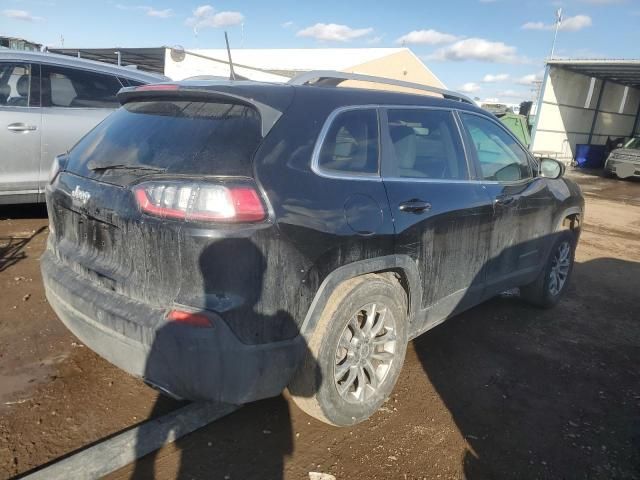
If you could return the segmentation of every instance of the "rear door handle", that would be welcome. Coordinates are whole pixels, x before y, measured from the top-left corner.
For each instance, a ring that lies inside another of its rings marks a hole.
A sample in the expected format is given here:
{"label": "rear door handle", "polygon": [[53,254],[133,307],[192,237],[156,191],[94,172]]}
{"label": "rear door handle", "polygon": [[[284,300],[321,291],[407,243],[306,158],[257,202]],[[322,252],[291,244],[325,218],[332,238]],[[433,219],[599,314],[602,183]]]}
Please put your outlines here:
{"label": "rear door handle", "polygon": [[516,196],[506,195],[500,195],[495,198],[494,203],[495,206],[506,207],[510,206],[514,204],[516,200]]}
{"label": "rear door handle", "polygon": [[8,130],[16,132],[34,131],[38,128],[34,125],[30,125],[23,123],[12,123],[7,126]]}
{"label": "rear door handle", "polygon": [[429,211],[432,207],[430,203],[421,200],[413,199],[405,202],[402,202],[399,206],[399,210],[403,211],[403,212],[419,214]]}

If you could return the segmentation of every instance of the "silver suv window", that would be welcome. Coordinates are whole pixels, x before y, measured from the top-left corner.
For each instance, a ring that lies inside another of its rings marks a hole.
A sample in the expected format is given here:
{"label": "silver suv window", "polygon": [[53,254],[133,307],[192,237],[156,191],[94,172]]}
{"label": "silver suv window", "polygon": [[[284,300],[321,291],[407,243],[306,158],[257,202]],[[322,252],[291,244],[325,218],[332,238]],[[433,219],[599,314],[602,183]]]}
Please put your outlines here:
{"label": "silver suv window", "polygon": [[318,165],[324,172],[357,175],[377,175],[379,170],[378,166],[379,148],[378,124],[377,111],[373,109],[355,109],[339,113],[333,120],[324,138],[318,161]]}
{"label": "silver suv window", "polygon": [[31,65],[22,63],[2,63],[0,66],[0,106],[26,107],[30,105],[31,89]]}
{"label": "silver suv window", "polygon": [[122,86],[119,80],[114,76],[72,68],[50,65],[42,65],[42,78],[44,97],[43,101],[45,106],[79,108],[116,108],[120,105],[115,95]]}

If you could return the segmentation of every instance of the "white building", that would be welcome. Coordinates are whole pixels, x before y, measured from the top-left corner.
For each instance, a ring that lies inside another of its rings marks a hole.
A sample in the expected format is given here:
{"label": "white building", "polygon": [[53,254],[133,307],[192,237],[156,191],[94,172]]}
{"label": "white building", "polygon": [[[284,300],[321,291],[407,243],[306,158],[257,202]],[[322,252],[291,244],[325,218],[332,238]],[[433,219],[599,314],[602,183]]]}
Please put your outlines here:
{"label": "white building", "polygon": [[[258,81],[285,82],[297,74],[314,70],[333,70],[378,76],[444,88],[443,84],[419,58],[409,48],[323,48],[301,49],[232,49],[231,53],[235,74],[240,77]],[[159,47],[152,48],[51,49],[50,51],[95,60],[126,65],[134,65],[141,69],[165,74],[172,79],[179,80],[196,76],[209,76],[229,78],[230,72],[227,49],[204,49],[186,50],[178,48]],[[392,86],[377,86],[375,88],[400,89]],[[353,86],[355,82],[344,82],[343,86]],[[373,88],[373,84],[367,84],[368,88]]]}

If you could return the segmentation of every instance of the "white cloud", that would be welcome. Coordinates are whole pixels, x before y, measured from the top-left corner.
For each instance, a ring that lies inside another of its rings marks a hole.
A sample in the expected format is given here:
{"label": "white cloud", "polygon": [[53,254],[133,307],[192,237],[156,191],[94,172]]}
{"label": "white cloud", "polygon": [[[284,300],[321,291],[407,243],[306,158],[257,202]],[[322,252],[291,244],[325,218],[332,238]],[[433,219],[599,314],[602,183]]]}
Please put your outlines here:
{"label": "white cloud", "polygon": [[483,77],[482,82],[485,83],[492,83],[503,82],[507,81],[510,77],[510,75],[508,74],[487,74]]}
{"label": "white cloud", "polygon": [[369,45],[376,45],[381,43],[383,39],[383,36],[375,36],[366,40],[366,43]]}
{"label": "white cloud", "polygon": [[[568,31],[578,31],[584,28],[590,27],[592,24],[592,20],[590,16],[581,14],[571,17],[567,17],[563,19],[559,27],[559,30]],[[542,22],[527,22],[521,26],[522,29],[527,30],[551,30],[555,28],[555,24],[546,24]]]}
{"label": "white cloud", "polygon": [[468,82],[459,87],[458,90],[465,93],[473,93],[478,91],[482,88],[476,83],[472,82]]}
{"label": "white cloud", "polygon": [[429,59],[445,61],[443,60],[462,61],[471,60],[498,63],[517,63],[523,60],[518,58],[516,47],[504,44],[503,42],[494,42],[479,38],[471,38],[458,41],[453,44],[437,50]]}
{"label": "white cloud", "polygon": [[156,18],[168,18],[173,16],[173,10],[170,8],[161,10],[155,9],[153,7],[141,5],[134,5],[130,6],[121,4],[116,4],[116,8],[123,10],[137,10],[145,12],[145,15]]}
{"label": "white cloud", "polygon": [[186,25],[193,27],[195,31],[205,28],[214,28],[238,25],[244,21],[244,17],[242,13],[234,11],[228,11],[216,12],[214,8],[210,5],[202,5],[194,9],[191,17],[187,18]]}
{"label": "white cloud", "polygon": [[453,42],[460,39],[460,37],[454,35],[441,32],[431,29],[426,30],[414,30],[400,37],[396,41],[396,43],[403,44],[405,43],[410,44],[416,44],[439,45]]}
{"label": "white cloud", "polygon": [[544,73],[545,72],[540,72],[538,73],[525,75],[521,77],[516,80],[516,83],[522,85],[531,85],[537,82],[542,80]]}
{"label": "white cloud", "polygon": [[553,25],[547,25],[543,22],[527,22],[521,26],[522,29],[527,30],[541,30],[553,28]]}
{"label": "white cloud", "polygon": [[172,9],[168,8],[170,9],[157,10],[150,7],[146,11],[146,15],[151,17],[162,18],[166,18],[170,17],[174,14],[173,13]]}
{"label": "white cloud", "polygon": [[373,32],[373,28],[367,28],[355,29],[346,25],[317,23],[314,25],[308,27],[297,32],[297,37],[307,37],[314,38],[318,40],[329,41],[335,41],[344,42],[365,36]]}
{"label": "white cloud", "polygon": [[292,21],[287,21],[283,23],[282,22],[281,27],[286,29],[291,28],[294,24],[294,22]]}
{"label": "white cloud", "polygon": [[592,20],[590,16],[586,15],[575,15],[577,16],[569,17],[565,18],[560,25],[559,29],[567,31],[577,31],[592,25]]}
{"label": "white cloud", "polygon": [[42,17],[34,16],[30,14],[30,12],[23,10],[19,10],[10,9],[2,11],[2,15],[6,17],[11,19],[29,22],[33,22],[37,21],[42,20]]}

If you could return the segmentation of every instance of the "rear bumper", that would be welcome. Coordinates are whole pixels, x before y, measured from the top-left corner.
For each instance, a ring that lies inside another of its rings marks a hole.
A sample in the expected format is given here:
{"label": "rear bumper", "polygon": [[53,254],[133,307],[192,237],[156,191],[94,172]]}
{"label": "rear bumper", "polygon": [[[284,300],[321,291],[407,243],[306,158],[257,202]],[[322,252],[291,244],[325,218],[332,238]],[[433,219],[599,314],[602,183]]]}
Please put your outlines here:
{"label": "rear bumper", "polygon": [[177,397],[192,400],[209,400],[240,404],[279,394],[289,382],[301,360],[303,351],[301,337],[274,343],[251,345],[241,343],[221,318],[210,312],[205,312],[212,320],[212,328],[197,328],[166,321],[165,310],[145,305],[81,279],[69,268],[59,263],[48,250],[41,259],[41,267],[47,299],[57,315],[72,333],[99,355],[120,368]]}

